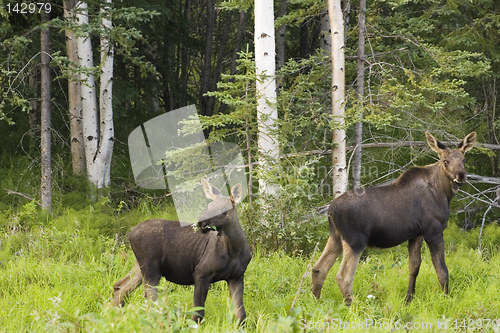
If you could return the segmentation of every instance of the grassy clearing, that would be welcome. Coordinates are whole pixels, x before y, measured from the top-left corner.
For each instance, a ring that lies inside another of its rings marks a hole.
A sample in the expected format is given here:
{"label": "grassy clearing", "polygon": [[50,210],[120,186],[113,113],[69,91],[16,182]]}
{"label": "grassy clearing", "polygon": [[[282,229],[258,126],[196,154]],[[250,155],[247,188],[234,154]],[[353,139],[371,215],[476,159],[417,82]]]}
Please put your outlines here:
{"label": "grassy clearing", "polygon": [[[212,286],[207,299],[205,320],[199,328],[189,328],[193,288],[161,281],[158,303],[152,304],[144,301],[142,288],[131,295],[126,306],[119,309],[110,306],[112,287],[115,282],[129,271],[134,264],[134,256],[124,239],[127,230],[141,220],[151,217],[168,217],[169,213],[159,214],[147,204],[125,214],[119,213],[105,201],[78,211],[68,210],[54,218],[42,217],[28,204],[18,214],[6,211],[0,214],[0,222],[2,227],[0,257],[0,332],[178,332],[182,331],[203,332],[233,332],[239,329],[233,325],[231,306],[226,285],[223,281]],[[248,332],[336,331],[340,326],[354,332],[379,331],[442,331],[446,323],[449,331],[499,331],[491,325],[500,319],[500,227],[489,225],[484,231],[482,252],[477,251],[479,231],[463,232],[452,223],[446,231],[446,258],[450,274],[450,296],[441,293],[427,247],[423,251],[423,262],[417,282],[416,298],[409,306],[404,305],[408,278],[408,259],[405,245],[387,250],[368,250],[363,257],[355,277],[354,288],[355,298],[351,307],[345,307],[335,280],[339,262],[331,270],[319,301],[312,296],[310,275],[305,281],[294,309],[290,308],[309,261],[308,257],[287,255],[279,252],[268,254],[256,250],[246,273],[244,299],[247,312],[246,326],[240,330]]]}

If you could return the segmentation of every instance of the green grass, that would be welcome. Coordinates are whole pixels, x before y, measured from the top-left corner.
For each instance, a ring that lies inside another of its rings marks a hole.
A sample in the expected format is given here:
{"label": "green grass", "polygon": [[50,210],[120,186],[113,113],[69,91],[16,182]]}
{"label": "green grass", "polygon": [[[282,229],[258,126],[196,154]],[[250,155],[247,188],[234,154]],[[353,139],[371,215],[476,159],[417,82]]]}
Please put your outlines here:
{"label": "green grass", "polygon": [[[110,305],[113,284],[133,267],[135,258],[124,239],[127,230],[142,220],[152,217],[168,217],[169,213],[160,214],[147,203],[125,213],[118,212],[109,203],[101,202],[80,210],[66,210],[54,217],[43,217],[28,204],[16,213],[8,211],[0,214],[1,235],[0,264],[0,332],[233,332],[239,329],[234,324],[226,283],[222,281],[211,286],[207,300],[205,320],[199,328],[189,328],[193,287],[179,286],[165,281],[161,281],[158,302],[152,303],[144,301],[142,287],[130,296],[125,308],[115,308]],[[422,266],[418,277],[415,299],[408,307],[404,303],[408,280],[408,259],[405,245],[386,250],[367,250],[359,265],[354,282],[354,300],[350,308],[344,305],[335,278],[339,265],[339,260],[329,273],[319,302],[312,296],[310,275],[305,279],[294,309],[290,308],[310,259],[302,256],[291,256],[281,252],[263,253],[256,249],[245,276],[245,292],[244,299],[247,315],[246,326],[240,330],[250,332],[336,331],[336,327],[349,325],[353,332],[375,331],[388,332],[394,327],[420,327],[420,329],[395,329],[394,331],[434,332],[443,331],[438,325],[448,324],[448,331],[497,331],[487,320],[500,320],[500,228],[495,225],[488,225],[483,232],[482,253],[477,250],[479,229],[464,233],[451,222],[445,234],[446,259],[450,274],[450,296],[445,296],[440,289],[428,250],[424,245]],[[314,256],[316,260],[322,251],[321,246]]]}

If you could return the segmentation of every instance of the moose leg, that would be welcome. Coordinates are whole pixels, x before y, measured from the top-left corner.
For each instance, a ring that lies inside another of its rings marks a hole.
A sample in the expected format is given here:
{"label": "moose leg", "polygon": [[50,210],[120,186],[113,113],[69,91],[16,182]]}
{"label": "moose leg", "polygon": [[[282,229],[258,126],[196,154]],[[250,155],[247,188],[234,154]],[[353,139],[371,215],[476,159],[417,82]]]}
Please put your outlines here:
{"label": "moose leg", "polygon": [[192,321],[198,322],[202,320],[204,316],[205,312],[204,307],[205,307],[205,303],[209,288],[211,283],[210,278],[204,277],[195,278],[194,287],[194,296],[193,307],[203,307],[203,309],[197,311],[197,314],[192,314]]}
{"label": "moose leg", "polygon": [[448,290],[449,276],[447,267],[445,263],[444,254],[444,241],[441,234],[440,238],[436,237],[431,240],[426,240],[429,247],[433,264],[435,268],[438,279],[442,289],[448,295]]}
{"label": "moose leg", "polygon": [[153,301],[157,301],[157,287],[161,278],[161,268],[159,263],[153,262],[142,266],[143,276],[144,274],[145,294],[145,298]]}
{"label": "moose leg", "polygon": [[133,291],[139,286],[141,285],[143,277],[138,263],[137,262],[133,269],[123,278],[117,282],[114,286],[114,306],[124,306],[124,298]]}
{"label": "moose leg", "polygon": [[421,263],[421,249],[423,241],[423,236],[419,236],[409,240],[408,244],[409,260],[409,284],[407,296],[406,301],[407,304],[411,302],[415,292],[415,288],[416,280],[419,270]]}
{"label": "moose leg", "polygon": [[322,288],[327,275],[329,271],[335,262],[338,256],[342,249],[342,243],[340,235],[335,227],[331,221],[330,223],[330,235],[324,250],[322,254],[318,260],[315,264],[312,269],[312,282],[313,292],[314,296],[318,299],[320,298]]}
{"label": "moose leg", "polygon": [[348,306],[351,304],[353,297],[353,285],[354,275],[357,268],[362,250],[358,251],[353,250],[352,247],[343,240],[342,239],[343,255],[343,259],[339,270],[336,276],[337,282],[339,286],[341,292],[345,300],[346,305]]}
{"label": "moose leg", "polygon": [[236,279],[227,280],[231,300],[235,306],[235,316],[238,321],[241,325],[245,319],[246,315],[245,309],[243,303],[243,298],[244,282],[243,277]]}

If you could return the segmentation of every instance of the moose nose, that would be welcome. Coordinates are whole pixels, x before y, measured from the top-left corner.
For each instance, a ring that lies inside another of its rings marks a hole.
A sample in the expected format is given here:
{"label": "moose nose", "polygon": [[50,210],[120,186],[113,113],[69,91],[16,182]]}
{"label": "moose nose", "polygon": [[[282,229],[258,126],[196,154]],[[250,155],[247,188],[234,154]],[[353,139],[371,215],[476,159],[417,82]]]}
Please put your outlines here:
{"label": "moose nose", "polygon": [[466,173],[464,172],[458,172],[454,180],[457,183],[461,183],[465,182],[466,178]]}
{"label": "moose nose", "polygon": [[209,220],[202,220],[204,221],[199,221],[198,223],[198,227],[202,229],[204,229],[209,225],[208,221],[209,223]]}

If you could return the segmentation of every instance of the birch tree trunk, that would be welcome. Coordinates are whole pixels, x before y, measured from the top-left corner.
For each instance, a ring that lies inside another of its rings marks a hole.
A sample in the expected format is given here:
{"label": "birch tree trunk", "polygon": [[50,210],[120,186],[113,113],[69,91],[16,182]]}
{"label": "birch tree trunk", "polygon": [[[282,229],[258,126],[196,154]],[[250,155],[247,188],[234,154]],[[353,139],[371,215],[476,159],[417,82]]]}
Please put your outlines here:
{"label": "birch tree trunk", "polygon": [[[82,69],[87,71],[80,74],[81,86],[82,122],[85,154],[87,174],[88,180],[94,185],[98,186],[98,174],[95,161],[98,147],[98,126],[97,101],[95,89],[95,81],[94,76],[91,72],[94,66],[92,48],[90,37],[79,37],[77,40],[77,49],[79,60],[79,64]],[[89,22],[87,3],[79,0],[76,5],[76,13],[77,23],[81,25],[87,25]]]}
{"label": "birch tree trunk", "polygon": [[209,97],[203,95],[209,91],[212,73],[211,67],[212,59],[213,33],[214,35],[214,23],[215,19],[214,14],[214,0],[206,0],[207,8],[207,23],[205,39],[205,46],[203,70],[202,75],[201,94],[200,113],[205,116],[211,116],[213,112],[210,108],[209,102]]}
{"label": "birch tree trunk", "polygon": [[[271,165],[279,160],[279,145],[275,136],[276,132],[277,109],[276,105],[275,54],[274,8],[272,0],[255,0],[255,32],[254,36],[255,40],[255,62],[257,79],[256,86],[258,104],[257,108],[259,163],[261,169],[264,173],[268,171]],[[263,174],[259,177],[259,189],[261,194],[273,194],[277,191],[277,186],[270,183]]]}
{"label": "birch tree trunk", "polygon": [[[360,0],[358,27],[359,30],[358,37],[357,72],[357,98],[360,108],[363,108],[364,90],[364,77],[365,55],[365,34],[366,24],[365,20],[366,0]],[[355,123],[355,147],[353,159],[353,188],[358,190],[361,186],[361,181],[362,153],[361,149],[362,139],[362,121]],[[362,117],[362,112],[359,116]]]}
{"label": "birch tree trunk", "polygon": [[344,52],[345,47],[344,40],[344,23],[342,10],[340,0],[328,0],[328,6],[329,18],[331,26],[331,47],[332,69],[332,113],[334,120],[339,124],[332,132],[332,137],[333,141],[336,145],[332,150],[333,188],[333,199],[339,196],[347,190],[346,150],[346,135],[344,127],[345,122],[344,118],[345,90],[345,71],[344,67],[345,63]]}
{"label": "birch tree trunk", "polygon": [[[101,36],[100,52],[101,56],[100,95],[100,114],[97,110],[97,100],[95,88],[95,80],[92,71],[94,65],[90,38],[78,38],[77,42],[80,67],[89,71],[81,74],[82,119],[87,175],[88,180],[99,189],[110,186],[110,167],[113,149],[114,137],[114,127],[113,122],[112,99],[113,55],[113,48],[108,38],[111,27],[111,19],[104,17],[101,25],[106,31]],[[77,10],[77,23],[82,24],[88,24],[88,12],[86,3],[79,1],[76,6]],[[111,4],[111,0],[106,0],[107,4]]]}
{"label": "birch tree trunk", "polygon": [[[114,126],[113,119],[112,96],[113,70],[114,48],[108,37],[112,26],[112,22],[110,18],[103,17],[102,25],[109,34],[102,34],[100,42],[101,64],[102,71],[100,78],[100,130],[99,148],[96,160],[99,174],[99,179],[98,188],[107,187],[110,185],[110,168],[114,143]],[[112,4],[112,0],[105,0],[108,6]]]}
{"label": "birch tree trunk", "polygon": [[320,28],[321,32],[320,41],[320,48],[325,51],[330,53],[332,49],[331,48],[331,28],[328,10],[328,4],[329,0],[326,0],[326,8],[320,12]]}
{"label": "birch tree trunk", "polygon": [[[74,175],[78,175],[84,173],[86,169],[84,144],[82,122],[82,109],[81,86],[78,79],[69,77],[68,80],[68,104],[70,123],[70,134],[72,165],[72,170]],[[74,31],[70,29],[66,29],[65,33],[66,39],[66,47],[68,60],[69,60],[74,64],[73,68],[77,67],[79,63],[77,49],[77,42]],[[76,17],[75,18],[74,8],[76,4],[76,0],[64,0],[64,16],[66,21],[74,21]]]}
{"label": "birch tree trunk", "polygon": [[[49,65],[50,61],[50,41],[49,28],[47,27],[41,29],[41,205],[42,209],[51,212],[52,207],[51,186],[52,181],[51,162],[51,134],[50,130],[51,124],[51,107],[50,102],[51,98],[50,89],[50,69]],[[43,12],[42,14],[42,21],[47,22],[48,20],[48,14]]]}

